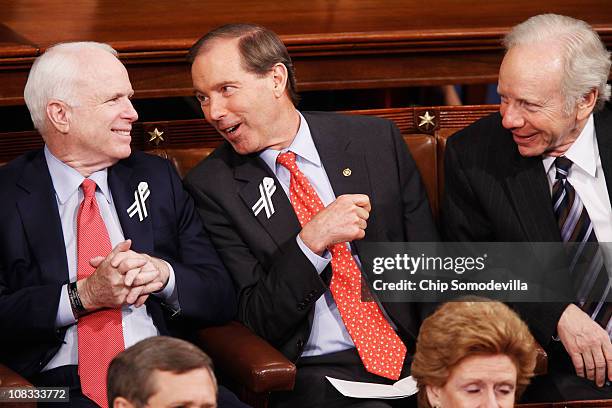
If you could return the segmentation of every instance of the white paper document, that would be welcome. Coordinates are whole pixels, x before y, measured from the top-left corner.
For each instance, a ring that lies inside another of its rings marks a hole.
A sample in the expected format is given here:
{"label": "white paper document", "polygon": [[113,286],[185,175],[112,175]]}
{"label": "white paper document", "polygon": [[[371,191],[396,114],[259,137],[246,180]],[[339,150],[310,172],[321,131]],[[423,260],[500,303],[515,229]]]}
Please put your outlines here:
{"label": "white paper document", "polygon": [[326,376],[328,380],[340,393],[347,397],[360,398],[389,399],[393,399],[404,398],[416,394],[418,391],[416,381],[410,376],[402,379],[391,385],[362,382],[358,382],[342,380]]}

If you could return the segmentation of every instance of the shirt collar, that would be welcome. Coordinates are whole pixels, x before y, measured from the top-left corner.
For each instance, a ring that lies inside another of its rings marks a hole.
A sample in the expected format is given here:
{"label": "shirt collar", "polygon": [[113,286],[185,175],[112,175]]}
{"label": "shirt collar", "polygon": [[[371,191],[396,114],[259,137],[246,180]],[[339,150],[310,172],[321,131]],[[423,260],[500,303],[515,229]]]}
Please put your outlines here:
{"label": "shirt collar", "polygon": [[[54,188],[60,204],[64,204],[70,197],[78,191],[80,186],[85,178],[76,170],[55,157],[45,144],[44,153]],[[109,204],[112,202],[107,180],[108,169],[104,169],[93,173],[88,177],[95,182]]]}
{"label": "shirt collar", "polygon": [[321,167],[321,161],[315,145],[307,122],[301,113],[299,111],[300,123],[299,128],[293,141],[289,147],[280,151],[272,149],[266,149],[259,154],[260,158],[272,169],[276,169],[276,160],[278,155],[287,151],[292,151],[299,157],[310,162],[318,167]]}
{"label": "shirt collar", "polygon": [[[593,115],[591,114],[577,139],[572,144],[566,152],[564,156],[571,160],[573,164],[579,167],[594,178],[596,175],[596,171],[598,151],[595,132]],[[556,158],[557,157],[548,156],[542,159],[547,174],[550,171]]]}

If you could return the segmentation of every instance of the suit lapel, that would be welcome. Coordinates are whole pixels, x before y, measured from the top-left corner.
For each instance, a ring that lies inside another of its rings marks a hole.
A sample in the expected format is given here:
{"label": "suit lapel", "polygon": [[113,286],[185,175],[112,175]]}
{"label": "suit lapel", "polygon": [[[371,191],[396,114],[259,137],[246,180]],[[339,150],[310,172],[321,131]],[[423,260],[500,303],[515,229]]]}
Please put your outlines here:
{"label": "suit lapel", "polygon": [[[365,155],[358,145],[351,139],[350,135],[346,136],[346,129],[339,128],[333,120],[332,124],[328,122],[323,123],[314,116],[303,113],[307,121],[316,147],[336,197],[346,194],[364,194],[370,196],[372,208],[364,241],[377,242],[381,235],[376,228],[376,204],[373,197]],[[352,243],[358,251],[362,241],[356,241]]]}
{"label": "suit lapel", "polygon": [[[141,174],[132,168],[129,159],[118,162],[115,166],[109,167],[108,176],[109,187],[112,193],[114,205],[122,228],[125,239],[132,239],[132,245],[131,249],[137,252],[150,254],[154,253],[152,217],[153,217],[151,204],[155,198],[155,194],[162,194],[155,190],[155,186],[145,174]],[[141,222],[137,214],[130,218],[128,214],[127,210],[135,200],[134,194],[137,189],[138,184],[142,181],[148,182],[150,193],[149,197],[145,202],[149,214]]]}
{"label": "suit lapel", "polygon": [[606,182],[606,185],[611,204],[612,202],[612,112],[605,107],[604,110],[595,115],[595,123],[596,135],[598,143],[599,153]]}
{"label": "suit lapel", "polygon": [[[240,181],[243,185],[239,192],[241,198],[248,210],[258,221],[263,228],[272,238],[279,247],[297,234],[301,228],[292,206],[288,198],[276,177],[264,162],[256,155],[237,157],[238,162],[235,167],[234,175],[235,179]],[[274,181],[275,187],[275,191],[271,197],[272,206],[275,212],[268,217],[265,209],[260,210],[256,217],[252,207],[263,197],[260,190],[260,185],[267,176]]]}
{"label": "suit lapel", "polygon": [[527,236],[527,241],[534,242],[553,242],[560,241],[560,233],[552,209],[551,197],[541,158],[537,157],[523,157],[515,150],[514,170],[510,172],[506,179],[507,185],[521,225]]}
{"label": "suit lapel", "polygon": [[67,282],[69,277],[63,233],[53,186],[44,155],[42,149],[29,164],[25,166],[21,179],[17,183],[24,191],[23,195],[16,200],[18,208],[33,256],[37,260],[41,273],[42,282]]}
{"label": "suit lapel", "polygon": [[[350,138],[342,136],[347,130],[337,129],[332,125],[324,125],[314,116],[303,113],[306,119],[319,155],[336,196],[359,193],[366,194],[371,197],[371,187],[364,155],[359,150],[357,146],[352,146]],[[275,212],[269,219],[263,209],[256,217],[260,224],[274,240],[279,247],[300,231],[301,227],[289,200],[273,173],[263,161],[256,154],[248,156],[234,156],[236,160],[234,175],[235,179],[243,182],[244,186],[240,190],[239,195],[248,209],[252,213],[252,208],[261,197],[259,186],[265,177],[269,177],[273,179],[277,189],[272,196],[272,202]],[[368,228],[366,239],[372,241],[376,241],[379,235],[374,228]],[[375,217],[372,212],[368,224],[373,226]],[[350,176],[344,176],[344,169],[350,169]],[[355,243],[358,250],[359,243]]]}
{"label": "suit lapel", "polygon": [[[523,158],[515,150],[515,171],[507,179],[507,184],[519,218],[529,241],[536,242],[553,242],[561,240],[560,233],[552,209],[552,205],[548,205],[551,200],[548,182],[545,175],[540,158]],[[609,196],[612,203],[612,113],[607,108],[595,115],[595,126],[601,160]]]}

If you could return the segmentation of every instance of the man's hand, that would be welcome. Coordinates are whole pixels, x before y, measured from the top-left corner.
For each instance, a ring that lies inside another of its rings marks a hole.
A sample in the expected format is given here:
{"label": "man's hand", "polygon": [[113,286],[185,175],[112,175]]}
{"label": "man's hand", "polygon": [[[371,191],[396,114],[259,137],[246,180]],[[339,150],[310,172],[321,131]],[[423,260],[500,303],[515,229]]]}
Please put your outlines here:
{"label": "man's hand", "polygon": [[[163,260],[144,254],[137,254],[145,258],[148,262],[135,273],[133,269],[127,272],[125,278],[125,285],[133,287],[126,299],[127,303],[133,304],[137,307],[142,306],[148,298],[149,294],[163,289],[166,285],[169,279],[170,271],[167,264]],[[119,263],[120,267],[123,261]]]}
{"label": "man's hand", "polygon": [[[124,275],[115,267],[111,266],[111,261],[117,254],[128,252],[131,245],[131,240],[127,240],[118,244],[105,258],[97,257],[91,260],[90,264],[97,269],[87,278],[77,281],[77,290],[85,309],[91,311],[103,308],[114,308],[119,307],[126,303],[126,299],[131,289],[125,282]],[[138,269],[146,264],[146,259],[132,259],[129,263],[129,269]]]}
{"label": "man's hand", "polygon": [[590,317],[574,304],[570,304],[560,317],[557,327],[557,332],[574,365],[577,375],[595,381],[598,386],[604,386],[607,368],[608,380],[612,381],[612,347],[608,333],[595,322]]}
{"label": "man's hand", "polygon": [[363,239],[365,235],[365,231],[371,208],[369,196],[361,194],[347,194],[339,197],[333,202],[313,217],[302,229],[300,236],[305,245],[309,247],[313,252],[320,255],[330,246],[337,243],[346,242]]}
{"label": "man's hand", "polygon": [[151,257],[146,254],[142,254],[129,250],[114,252],[106,258],[99,257],[93,258],[90,262],[92,266],[99,267],[105,260],[109,260],[109,264],[112,268],[116,269],[119,274],[123,275],[123,283],[129,291],[125,297],[124,304],[133,304],[137,307],[142,306],[148,298],[149,294],[160,290],[167,284],[170,272],[166,263],[158,258]]}

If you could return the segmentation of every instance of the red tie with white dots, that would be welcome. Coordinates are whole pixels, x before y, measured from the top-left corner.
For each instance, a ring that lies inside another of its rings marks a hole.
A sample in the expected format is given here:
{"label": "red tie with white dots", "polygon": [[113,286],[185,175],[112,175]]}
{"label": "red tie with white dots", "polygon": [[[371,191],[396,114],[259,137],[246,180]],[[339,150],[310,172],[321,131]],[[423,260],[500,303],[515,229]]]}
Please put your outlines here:
{"label": "red tie with white dots", "polygon": [[[361,297],[361,273],[346,243],[339,243],[328,248],[332,254],[332,275],[330,290],[338,308],[341,317],[355,345],[366,370],[371,373],[394,380],[399,378],[406,353],[406,347],[385,318],[381,310],[375,302],[362,302]],[[290,173],[290,200],[295,212],[302,227],[308,223],[318,212],[324,208],[320,198],[306,177],[299,169],[293,151],[278,155],[277,162],[288,169]]]}
{"label": "red tie with white dots", "polygon": [[[78,339],[79,374],[83,394],[102,407],[107,407],[106,382],[106,376],[110,362],[116,355],[124,349],[121,308],[114,309],[102,309],[79,318],[77,325]],[[88,277],[94,272],[94,268],[88,263],[90,259],[97,256],[106,257],[111,251],[111,243],[95,197],[96,183],[89,179],[85,179],[82,184],[84,195],[77,217],[77,279],[82,279]]]}

